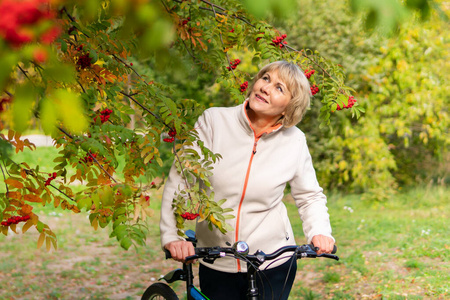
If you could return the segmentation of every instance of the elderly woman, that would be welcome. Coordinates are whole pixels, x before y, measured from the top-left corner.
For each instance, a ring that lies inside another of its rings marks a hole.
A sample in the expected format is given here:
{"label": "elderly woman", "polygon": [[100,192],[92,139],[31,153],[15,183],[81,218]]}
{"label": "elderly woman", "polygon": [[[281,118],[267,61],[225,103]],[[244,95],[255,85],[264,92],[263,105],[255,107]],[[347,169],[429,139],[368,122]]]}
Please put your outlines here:
{"label": "elderly woman", "polygon": [[[301,70],[297,65],[284,61],[279,61],[267,65],[260,70],[249,89],[246,100],[243,104],[230,108],[208,108],[199,119],[196,125],[200,138],[209,149],[222,155],[222,159],[214,166],[213,175],[210,179],[215,192],[215,199],[228,199],[223,206],[232,208],[236,218],[227,221],[235,230],[224,235],[218,230],[209,230],[206,222],[199,222],[196,229],[199,247],[216,246],[226,246],[240,240],[248,243],[251,252],[261,249],[264,253],[269,253],[283,246],[296,244],[285,206],[282,202],[285,188],[288,183],[303,223],[303,230],[308,242],[319,248],[318,253],[331,253],[334,244],[325,197],[317,181],[304,133],[295,126],[302,118],[309,105],[311,96],[309,82]],[[246,299],[247,286],[245,265],[232,258],[225,257],[219,259],[213,264],[201,263],[199,271],[201,291],[212,299]],[[163,247],[169,250],[174,260],[183,261],[185,257],[195,254],[191,243],[181,240],[177,233],[171,205],[174,194],[182,180],[173,167],[164,189],[161,213],[161,240]],[[283,291],[283,299],[287,299],[295,277],[296,264],[285,260],[270,265],[259,284],[260,292],[280,296]],[[286,276],[289,281],[285,287]]]}

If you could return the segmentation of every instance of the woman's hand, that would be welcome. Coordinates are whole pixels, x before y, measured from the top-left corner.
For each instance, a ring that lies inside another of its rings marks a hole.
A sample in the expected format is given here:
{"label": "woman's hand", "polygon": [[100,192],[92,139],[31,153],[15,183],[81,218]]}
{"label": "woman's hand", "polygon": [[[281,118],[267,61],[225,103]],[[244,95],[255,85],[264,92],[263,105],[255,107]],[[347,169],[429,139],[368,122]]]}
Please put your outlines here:
{"label": "woman's hand", "polygon": [[313,237],[311,242],[314,246],[319,248],[319,250],[317,252],[318,255],[325,253],[331,253],[333,249],[334,244],[334,240],[332,238],[322,235],[317,235]]}
{"label": "woman's hand", "polygon": [[173,259],[177,261],[185,263],[185,257],[195,255],[194,245],[190,242],[184,241],[178,240],[180,241],[175,241],[167,243],[164,247],[165,249],[169,250]]}

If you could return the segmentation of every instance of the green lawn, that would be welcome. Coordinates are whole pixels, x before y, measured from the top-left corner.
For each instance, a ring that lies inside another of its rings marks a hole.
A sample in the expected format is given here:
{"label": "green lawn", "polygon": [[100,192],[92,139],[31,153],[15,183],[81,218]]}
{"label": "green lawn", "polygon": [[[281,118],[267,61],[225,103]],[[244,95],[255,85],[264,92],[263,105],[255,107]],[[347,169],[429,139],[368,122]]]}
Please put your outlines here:
{"label": "green lawn", "polygon": [[[291,299],[450,299],[449,287],[450,277],[450,201],[448,188],[438,187],[424,187],[401,192],[386,202],[368,202],[359,195],[345,195],[329,193],[329,210],[335,237],[338,245],[339,262],[320,259],[299,260],[299,269]],[[15,234],[11,232],[6,236],[0,235],[0,299],[138,299],[146,287],[172,268],[178,267],[178,263],[164,260],[160,250],[158,225],[159,219],[159,202],[161,189],[151,198],[155,215],[148,221],[150,230],[146,247],[127,251],[122,250],[114,239],[109,239],[110,227],[97,231],[91,229],[86,213],[75,214],[50,207],[35,208],[44,222],[50,225],[58,237],[58,251],[48,253],[43,249],[36,249],[38,234],[33,227],[25,234]],[[293,203],[287,196],[286,201],[298,243],[304,243],[300,221]],[[38,157],[24,157],[28,161],[51,161],[52,150],[41,148]],[[42,168],[46,173],[51,171],[51,165]],[[183,287],[179,284],[175,287],[180,293]]]}

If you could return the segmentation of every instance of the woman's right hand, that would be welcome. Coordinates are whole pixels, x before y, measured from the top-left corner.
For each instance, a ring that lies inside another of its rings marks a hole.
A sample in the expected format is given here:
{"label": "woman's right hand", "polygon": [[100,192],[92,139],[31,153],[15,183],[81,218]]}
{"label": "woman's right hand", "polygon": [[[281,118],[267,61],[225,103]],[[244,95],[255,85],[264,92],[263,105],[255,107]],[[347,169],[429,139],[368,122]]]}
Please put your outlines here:
{"label": "woman's right hand", "polygon": [[177,261],[185,263],[185,258],[189,256],[195,255],[194,245],[190,242],[184,241],[178,240],[180,241],[175,241],[167,243],[164,247],[165,249],[169,250],[173,259]]}

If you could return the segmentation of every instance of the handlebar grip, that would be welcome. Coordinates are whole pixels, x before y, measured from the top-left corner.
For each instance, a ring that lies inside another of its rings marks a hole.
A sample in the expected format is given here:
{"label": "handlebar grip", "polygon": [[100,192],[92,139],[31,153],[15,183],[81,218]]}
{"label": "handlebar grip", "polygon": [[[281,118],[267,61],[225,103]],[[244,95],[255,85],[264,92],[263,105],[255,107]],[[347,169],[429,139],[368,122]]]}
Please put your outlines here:
{"label": "handlebar grip", "polygon": [[173,258],[172,257],[170,251],[166,249],[164,249],[165,257],[167,259]]}
{"label": "handlebar grip", "polygon": [[[332,252],[331,253],[331,254],[335,254],[337,251],[337,246],[335,245],[334,244]],[[317,247],[315,247],[312,243],[314,251],[318,251],[320,249]]]}
{"label": "handlebar grip", "polygon": [[333,249],[331,253],[331,254],[335,254],[337,251],[337,247],[338,246],[334,245]]}

